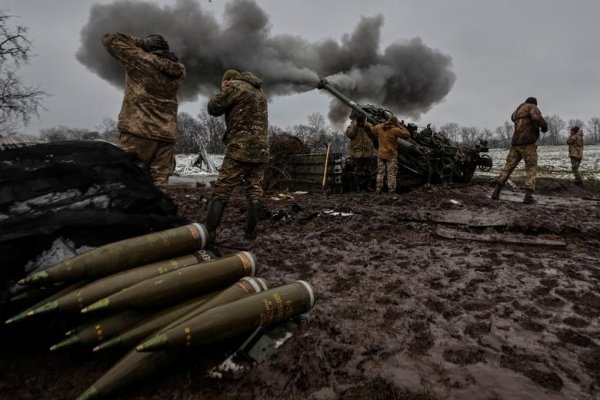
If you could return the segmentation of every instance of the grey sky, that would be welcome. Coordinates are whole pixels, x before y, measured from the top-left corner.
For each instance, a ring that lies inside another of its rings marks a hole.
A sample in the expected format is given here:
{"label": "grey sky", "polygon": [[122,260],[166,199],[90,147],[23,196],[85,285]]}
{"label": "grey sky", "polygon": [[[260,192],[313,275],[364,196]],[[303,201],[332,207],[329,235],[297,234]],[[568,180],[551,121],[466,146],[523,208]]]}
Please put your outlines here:
{"label": "grey sky", "polygon": [[[600,12],[600,2],[596,0],[451,0],[356,1],[352,0],[255,0],[269,17],[272,35],[291,34],[315,43],[328,39],[340,41],[343,35],[352,33],[362,16],[385,15],[381,35],[382,47],[416,37],[420,37],[425,45],[451,57],[456,80],[448,95],[419,119],[418,124],[433,123],[438,126],[448,122],[493,129],[503,123],[518,104],[529,96],[537,96],[542,113],[549,115],[556,113],[565,119],[577,118],[586,121],[591,117],[600,115],[597,99],[600,86],[600,54],[596,49],[595,39],[600,37],[600,25],[596,22]],[[116,119],[122,98],[121,91],[88,70],[74,56],[80,46],[80,30],[87,24],[91,5],[98,3],[109,4],[113,1],[63,0],[3,0],[4,7],[18,17],[17,22],[28,27],[36,55],[22,74],[28,84],[37,84],[51,94],[38,120],[33,120],[25,130],[31,133],[59,124],[92,129],[106,117]],[[283,127],[305,122],[307,115],[315,112],[328,113],[330,97],[325,93],[315,90],[307,93],[274,98],[270,105],[270,123]],[[203,9],[213,13],[220,21],[226,0],[197,0]],[[206,99],[201,97],[198,101],[182,103],[180,110],[195,114],[204,106]],[[176,0],[152,2],[172,5]],[[198,38],[198,46],[202,46],[202,38]]]}

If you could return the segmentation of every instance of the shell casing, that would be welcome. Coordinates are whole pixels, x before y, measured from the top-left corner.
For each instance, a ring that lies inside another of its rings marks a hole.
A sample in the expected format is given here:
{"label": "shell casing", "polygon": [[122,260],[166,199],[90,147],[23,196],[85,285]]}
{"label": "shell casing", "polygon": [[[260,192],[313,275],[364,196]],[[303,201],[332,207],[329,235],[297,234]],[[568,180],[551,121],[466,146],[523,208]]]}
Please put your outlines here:
{"label": "shell casing", "polygon": [[253,255],[248,252],[240,252],[200,264],[193,265],[168,272],[158,277],[147,279],[102,299],[83,309],[82,312],[89,312],[102,309],[107,310],[115,310],[133,308],[146,308],[175,303],[184,299],[193,297],[225,287],[245,276],[254,275],[256,268],[256,263]]}
{"label": "shell casing", "polygon": [[313,288],[307,282],[299,281],[274,288],[227,304],[212,308],[171,328],[162,331],[137,347],[136,351],[148,351],[206,345],[248,333],[260,326],[268,327],[281,321],[308,311],[314,306],[315,297]]}
{"label": "shell casing", "polygon": [[20,281],[21,284],[29,284],[39,282],[67,282],[85,279],[92,280],[131,268],[191,253],[204,247],[207,241],[207,229],[201,224],[196,223],[188,225],[127,239],[105,245],[86,252],[63,261],[43,271],[31,275]]}

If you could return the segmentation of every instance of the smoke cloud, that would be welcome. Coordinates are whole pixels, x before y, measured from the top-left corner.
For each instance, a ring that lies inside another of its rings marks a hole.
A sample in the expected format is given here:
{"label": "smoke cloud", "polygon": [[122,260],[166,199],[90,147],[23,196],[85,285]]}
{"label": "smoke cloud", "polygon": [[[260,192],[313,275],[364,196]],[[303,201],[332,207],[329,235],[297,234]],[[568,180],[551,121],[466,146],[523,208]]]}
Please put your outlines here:
{"label": "smoke cloud", "polygon": [[[172,50],[186,66],[188,77],[180,93],[181,100],[194,100],[200,95],[210,96],[215,92],[224,71],[231,68],[252,72],[263,80],[265,91],[270,97],[304,92],[314,89],[319,77],[325,77],[342,92],[357,102],[368,102],[385,107],[396,113],[417,118],[445,97],[452,87],[456,77],[451,68],[451,58],[423,44],[419,38],[394,43],[384,49],[380,50],[380,33],[384,21],[382,16],[362,17],[353,32],[345,35],[338,41],[331,39],[314,43],[297,36],[271,34],[269,16],[252,0],[234,0],[227,4],[223,22],[219,22],[212,14],[205,12],[196,0],[178,0],[174,6],[160,6],[155,3],[127,0],[92,7],[88,22],[81,32],[81,45],[76,56],[81,63],[105,80],[119,87],[124,85],[123,70],[102,47],[100,40],[104,33],[116,31],[142,37],[154,33],[162,34],[168,41]],[[335,122],[343,121],[349,113],[348,109],[336,99],[332,99],[329,117]]]}

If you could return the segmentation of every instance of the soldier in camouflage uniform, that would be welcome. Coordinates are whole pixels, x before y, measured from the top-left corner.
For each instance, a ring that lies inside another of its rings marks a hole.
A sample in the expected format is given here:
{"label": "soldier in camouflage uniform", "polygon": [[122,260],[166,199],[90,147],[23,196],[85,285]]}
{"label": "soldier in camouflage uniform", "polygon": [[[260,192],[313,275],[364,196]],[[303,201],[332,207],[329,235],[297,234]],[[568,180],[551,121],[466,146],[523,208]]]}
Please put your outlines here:
{"label": "soldier in camouflage uniform", "polygon": [[398,138],[410,138],[410,132],[403,124],[399,123],[396,117],[392,116],[389,120],[383,123],[376,125],[374,129],[379,143],[377,156],[378,160],[378,169],[376,185],[376,192],[381,193],[384,182],[384,178],[387,171],[387,176],[388,192],[393,194],[396,190],[397,176],[397,160],[398,156],[397,143]]}
{"label": "soldier in camouflage uniform", "polygon": [[526,193],[523,202],[528,204],[535,203],[533,196],[535,188],[535,181],[537,165],[537,147],[536,143],[539,137],[539,131],[547,132],[548,126],[540,111],[537,106],[537,100],[532,97],[528,97],[513,113],[511,118],[515,125],[515,128],[510,149],[503,169],[497,179],[496,186],[491,197],[493,199],[499,199],[500,193],[504,185],[509,178],[514,169],[523,158],[526,169],[526,176],[525,181]]}
{"label": "soldier in camouflage uniform", "polygon": [[351,140],[349,145],[350,155],[352,159],[354,184],[357,191],[367,187],[371,173],[371,161],[374,151],[372,140],[371,138],[374,134],[372,125],[366,122],[366,117],[361,114],[355,118],[347,128],[345,132],[346,136]]}
{"label": "soldier in camouflage uniform", "polygon": [[248,202],[245,238],[251,240],[256,238],[255,232],[258,219],[258,214],[261,207],[260,200],[263,194],[262,184],[269,157],[268,117],[267,98],[261,89],[262,81],[249,72],[240,72],[233,70],[227,70],[222,77],[221,92],[212,97],[207,106],[209,114],[215,116],[225,115],[226,131],[223,140],[226,146],[226,152],[213,193],[209,206],[207,218],[207,226],[209,233],[209,240],[214,244],[216,229],[220,223],[225,206],[235,186],[244,181],[246,194]]}
{"label": "soldier in camouflage uniform", "polygon": [[135,153],[149,167],[154,183],[162,189],[166,189],[168,178],[175,170],[174,147],[177,132],[177,117],[178,103],[176,95],[186,76],[185,68],[170,51],[167,41],[160,35],[150,35],[143,39],[130,36],[120,33],[107,33],[102,38],[102,43],[106,49],[126,69],[125,94],[118,120],[119,146],[126,151]]}
{"label": "soldier in camouflage uniform", "polygon": [[583,134],[581,130],[578,126],[573,126],[570,131],[570,135],[566,143],[569,145],[569,156],[571,160],[572,167],[572,171],[575,177],[574,183],[579,186],[583,185],[581,175],[579,171],[579,167],[582,159],[583,153]]}

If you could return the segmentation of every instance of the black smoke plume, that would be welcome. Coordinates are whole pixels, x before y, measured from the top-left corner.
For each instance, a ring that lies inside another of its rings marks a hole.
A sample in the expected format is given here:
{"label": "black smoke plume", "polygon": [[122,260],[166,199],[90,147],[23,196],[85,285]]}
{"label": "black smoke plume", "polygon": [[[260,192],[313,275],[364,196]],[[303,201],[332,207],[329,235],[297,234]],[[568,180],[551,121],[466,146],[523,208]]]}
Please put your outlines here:
{"label": "black smoke plume", "polygon": [[[181,91],[182,100],[193,100],[199,95],[212,95],[218,86],[223,72],[231,68],[250,71],[263,80],[265,91],[270,96],[294,94],[314,89],[319,77],[325,77],[341,91],[357,102],[371,102],[403,115],[417,117],[446,96],[453,85],[456,76],[451,69],[451,58],[423,44],[419,38],[394,43],[381,51],[379,42],[383,16],[362,17],[352,34],[345,34],[339,42],[333,39],[312,43],[300,37],[288,35],[271,35],[268,15],[251,0],[234,0],[227,4],[223,22],[219,22],[212,14],[207,13],[196,0],[178,0],[174,6],[160,6],[151,2],[120,0],[108,5],[96,5],[92,7],[88,23],[81,31],[81,46],[76,59],[104,79],[122,88],[124,82],[122,69],[102,48],[100,39],[104,33],[116,31],[138,36],[157,33],[166,37],[173,51],[186,66],[188,77]],[[334,98],[329,116],[337,123],[348,115],[348,110]]]}

